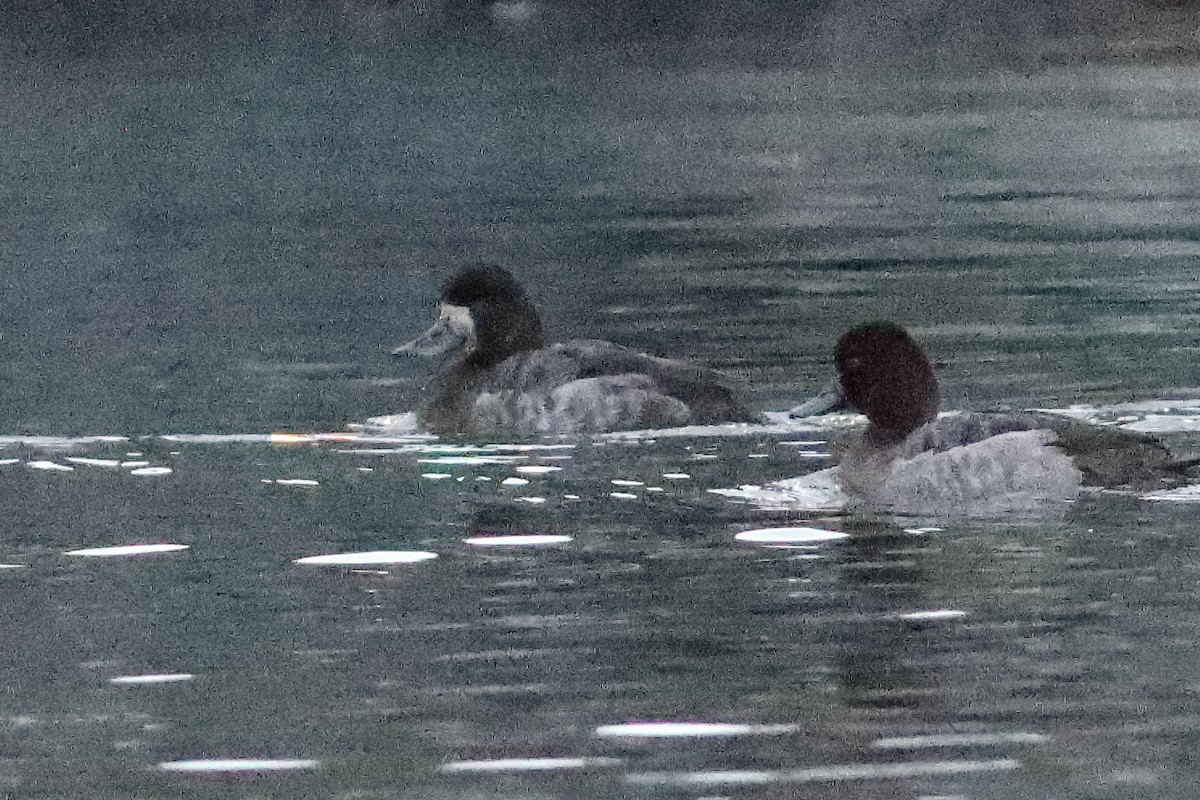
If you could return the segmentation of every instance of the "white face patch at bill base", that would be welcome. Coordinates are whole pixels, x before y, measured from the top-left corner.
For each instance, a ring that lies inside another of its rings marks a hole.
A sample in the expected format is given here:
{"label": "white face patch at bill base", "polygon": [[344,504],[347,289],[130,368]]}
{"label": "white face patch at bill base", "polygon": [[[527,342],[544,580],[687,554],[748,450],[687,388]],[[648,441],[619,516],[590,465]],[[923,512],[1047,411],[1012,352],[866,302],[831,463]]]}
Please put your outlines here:
{"label": "white face patch at bill base", "polygon": [[466,348],[473,348],[476,336],[474,323],[469,307],[445,303],[441,303],[439,307],[439,322],[443,323],[452,334],[464,340]]}

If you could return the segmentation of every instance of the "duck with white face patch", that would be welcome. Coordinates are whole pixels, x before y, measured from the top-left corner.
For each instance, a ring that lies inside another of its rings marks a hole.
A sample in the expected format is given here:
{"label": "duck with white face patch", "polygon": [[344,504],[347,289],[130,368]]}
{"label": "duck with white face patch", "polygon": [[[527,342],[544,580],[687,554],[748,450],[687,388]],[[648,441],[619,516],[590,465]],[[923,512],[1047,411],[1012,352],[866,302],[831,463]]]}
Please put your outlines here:
{"label": "duck with white face patch", "polygon": [[475,344],[475,331],[469,307],[440,303],[437,321],[434,325],[414,340],[393,350],[392,355],[416,355],[426,357],[438,356],[456,349],[472,350]]}
{"label": "duck with white face patch", "polygon": [[758,420],[719,373],[686,362],[656,357],[600,340],[579,340],[546,345],[538,312],[510,272],[496,265],[480,264],[462,267],[443,288],[437,322],[418,338],[392,351],[394,355],[446,356],[446,361],[417,416],[424,428],[440,435],[470,436],[564,434],[754,421]]}

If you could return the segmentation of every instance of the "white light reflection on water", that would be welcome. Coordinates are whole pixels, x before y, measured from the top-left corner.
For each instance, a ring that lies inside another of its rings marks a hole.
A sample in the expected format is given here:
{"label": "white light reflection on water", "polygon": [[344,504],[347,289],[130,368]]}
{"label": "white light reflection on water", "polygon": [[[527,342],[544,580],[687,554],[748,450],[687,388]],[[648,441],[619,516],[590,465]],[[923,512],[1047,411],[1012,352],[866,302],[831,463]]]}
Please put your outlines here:
{"label": "white light reflection on water", "polygon": [[799,726],[787,724],[775,725],[699,722],[645,721],[599,726],[594,733],[601,738],[703,738],[757,735],[777,735],[799,731]]}
{"label": "white light reflection on water", "polygon": [[320,485],[319,481],[311,479],[291,478],[282,478],[280,479],[261,479],[261,483],[298,487],[315,487]]}
{"label": "white light reflection on water", "polygon": [[478,547],[505,547],[542,546],[566,543],[573,540],[572,536],[557,534],[528,534],[526,535],[504,535],[486,536],[467,538],[462,541],[466,544]]}
{"label": "white light reflection on water", "polygon": [[762,508],[833,512],[841,509],[847,500],[841,489],[836,467],[793,478],[762,485],[744,484],[732,489],[709,489],[709,493],[723,496]]}
{"label": "white light reflection on water", "polygon": [[1042,408],[1033,410],[1071,418],[1092,424],[1113,425],[1129,431],[1160,434],[1193,432],[1200,429],[1200,398],[1158,399],[1098,406],[1079,404],[1061,408]]}
{"label": "white light reflection on water", "polygon": [[1140,495],[1143,499],[1151,501],[1178,503],[1183,504],[1200,503],[1200,485],[1190,485],[1175,489],[1155,491]]}
{"label": "white light reflection on water", "polygon": [[102,558],[113,557],[122,557],[175,552],[189,549],[189,545],[166,543],[159,543],[155,544],[115,546],[83,549],[65,552],[64,555]]}
{"label": "white light reflection on water", "polygon": [[819,430],[812,419],[799,420],[790,418],[787,412],[769,412],[762,413],[763,423],[725,423],[709,425],[690,425],[673,428],[607,432],[595,436],[596,441],[649,441],[658,439],[681,438],[738,437],[803,433]]}
{"label": "white light reflection on water", "polygon": [[116,468],[121,466],[121,461],[114,459],[105,459],[82,457],[68,456],[64,460],[74,463],[89,466],[93,466],[109,468]]}
{"label": "white light reflection on water", "polygon": [[418,463],[426,464],[467,466],[490,465],[507,465],[528,457],[523,455],[490,455],[486,456],[442,456],[416,459]]}
{"label": "white light reflection on water", "polygon": [[318,761],[309,759],[261,759],[234,758],[230,759],[196,759],[161,762],[157,767],[166,772],[200,774],[209,773],[248,773],[305,770],[313,769],[320,765]]}
{"label": "white light reflection on water", "polygon": [[621,765],[620,759],[597,757],[536,757],[534,758],[519,758],[455,761],[442,765],[439,771],[446,774],[492,773],[509,772],[537,772],[612,767]]}
{"label": "white light reflection on water", "polygon": [[130,475],[141,477],[157,477],[172,474],[173,470],[171,468],[160,466],[147,466],[130,470]]}
{"label": "white light reflection on water", "polygon": [[302,434],[283,433],[248,433],[244,434],[165,434],[158,437],[163,441],[187,444],[214,444],[218,445],[237,444],[266,444],[285,445],[333,442],[359,441],[364,438],[353,433]]}
{"label": "white light reflection on water", "polygon": [[989,760],[956,760],[929,762],[834,765],[799,769],[765,770],[718,770],[687,772],[650,772],[629,774],[626,778],[628,783],[642,786],[675,787],[739,786],[818,782],[825,783],[866,780],[888,780],[958,775],[1016,770],[1021,766],[1021,761],[1005,758]]}
{"label": "white light reflection on water", "polygon": [[47,471],[73,471],[73,467],[46,460],[34,460],[27,463],[28,468]]}
{"label": "white light reflection on water", "polygon": [[845,540],[850,537],[847,533],[808,527],[787,527],[781,528],[758,529],[740,532],[735,535],[735,540],[754,544],[775,545],[808,545]]}
{"label": "white light reflection on water", "polygon": [[[131,469],[129,474],[136,476],[157,476],[171,474],[172,468],[160,466],[151,466],[149,461],[121,461],[114,459],[106,459],[72,456],[66,456],[64,460],[80,466],[104,468],[108,469],[123,468]],[[33,459],[25,464],[30,468],[45,471],[52,471],[65,472],[74,471],[75,467],[44,459]],[[13,458],[0,460],[0,465],[7,465],[19,463],[20,459]]]}
{"label": "white light reflection on water", "polygon": [[967,615],[965,611],[950,609],[935,609],[931,610],[925,610],[902,613],[898,615],[899,619],[910,621],[935,621],[957,619],[963,618]]}
{"label": "white light reflection on water", "polygon": [[165,674],[130,675],[110,678],[109,683],[117,685],[150,685],[185,682],[192,680],[195,676],[189,673],[170,673]]}
{"label": "white light reflection on water", "polygon": [[999,732],[995,733],[964,733],[882,738],[872,743],[871,747],[875,749],[910,749],[973,746],[986,746],[1006,744],[1042,744],[1050,739],[1045,735],[1028,732]]}
{"label": "white light reflection on water", "polygon": [[126,436],[98,435],[96,436],[66,437],[44,436],[0,436],[0,446],[24,446],[39,449],[67,449],[82,445],[105,443],[117,443],[130,441]]}
{"label": "white light reflection on water", "polygon": [[334,566],[352,566],[418,563],[435,559],[439,556],[435,553],[423,551],[364,551],[366,552],[330,554],[306,557],[295,559],[293,563],[301,565]]}

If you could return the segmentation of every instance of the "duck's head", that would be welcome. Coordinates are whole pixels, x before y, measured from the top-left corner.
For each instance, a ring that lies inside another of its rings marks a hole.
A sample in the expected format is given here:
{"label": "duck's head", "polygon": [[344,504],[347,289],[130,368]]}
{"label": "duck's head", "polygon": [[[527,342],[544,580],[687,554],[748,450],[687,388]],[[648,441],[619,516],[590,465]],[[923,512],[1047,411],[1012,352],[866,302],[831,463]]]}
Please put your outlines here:
{"label": "duck's head", "polygon": [[437,322],[417,338],[393,350],[393,355],[435,356],[454,352],[462,362],[481,368],[488,368],[519,352],[537,349],[543,346],[541,323],[535,308],[511,273],[499,266],[488,264],[472,264],[461,268],[445,285],[440,296]]}
{"label": "duck's head", "polygon": [[939,400],[937,383],[930,363],[924,351],[901,326],[888,322],[873,322],[853,328],[842,336],[833,353],[845,402],[867,416],[874,434],[888,440],[900,440],[936,417]]}

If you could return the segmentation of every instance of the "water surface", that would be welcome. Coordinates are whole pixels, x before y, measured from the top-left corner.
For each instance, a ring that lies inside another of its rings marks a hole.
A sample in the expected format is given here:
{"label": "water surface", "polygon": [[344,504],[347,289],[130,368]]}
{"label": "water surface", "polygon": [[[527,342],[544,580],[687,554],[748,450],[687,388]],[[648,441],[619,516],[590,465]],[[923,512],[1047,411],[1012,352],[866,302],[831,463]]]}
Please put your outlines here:
{"label": "water surface", "polygon": [[[429,367],[387,360],[388,349],[422,328],[448,269],[484,257],[513,267],[528,284],[556,338],[599,337],[713,365],[743,382],[757,408],[784,409],[829,379],[828,351],[841,328],[871,318],[899,319],[931,348],[951,408],[1091,405],[1090,419],[1157,429],[1181,452],[1192,448],[1195,417],[1111,404],[1166,397],[1195,384],[1197,69],[1115,63],[978,71],[851,71],[686,62],[662,68],[606,51],[510,43],[432,53],[368,36],[328,39],[295,32],[252,48],[192,47],[16,63],[0,80],[8,112],[0,123],[5,322],[0,479],[7,487],[0,578],[6,648],[0,781],[13,797],[1052,797],[1195,796],[1197,570],[1194,505],[1088,494],[1064,514],[1032,519],[864,521],[742,506],[707,491],[793,476],[824,466],[831,429],[804,427],[536,442],[444,443],[425,437],[313,436],[414,407]],[[846,535],[780,546],[738,540],[745,531],[804,527]],[[375,553],[356,566],[297,563],[300,558]],[[139,554],[77,551],[133,545],[186,545]]]}

